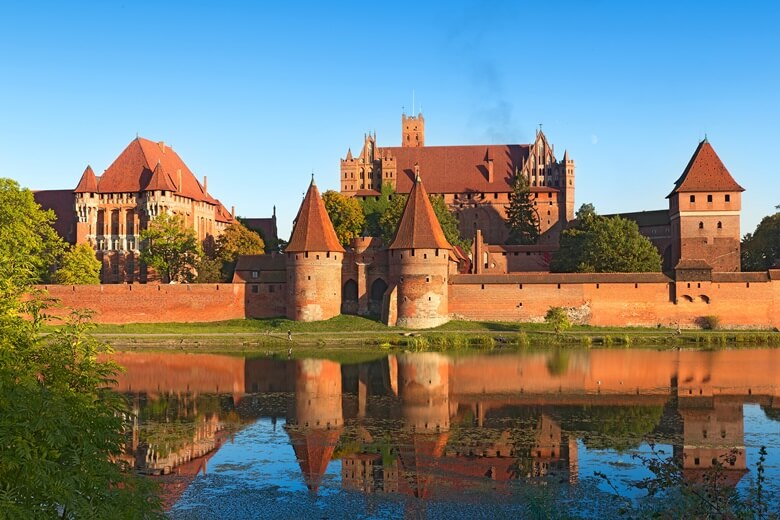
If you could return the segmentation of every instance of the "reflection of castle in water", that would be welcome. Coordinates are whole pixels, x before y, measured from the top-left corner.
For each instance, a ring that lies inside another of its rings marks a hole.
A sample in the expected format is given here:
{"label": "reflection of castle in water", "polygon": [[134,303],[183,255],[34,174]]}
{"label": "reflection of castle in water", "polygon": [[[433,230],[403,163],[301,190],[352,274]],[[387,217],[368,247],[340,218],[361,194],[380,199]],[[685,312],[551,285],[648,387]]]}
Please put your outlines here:
{"label": "reflection of castle in water", "polygon": [[[397,492],[424,498],[489,482],[497,490],[511,481],[549,479],[560,482],[578,481],[578,439],[583,430],[569,411],[598,415],[602,409],[658,409],[654,423],[672,424],[676,455],[681,457],[685,477],[695,481],[716,464],[722,466],[727,484],[736,484],[747,470],[742,407],[747,402],[780,409],[780,350],[696,352],[668,352],[595,350],[562,354],[536,353],[513,356],[476,356],[453,359],[436,353],[397,355],[366,364],[348,365],[322,360],[244,359],[205,355],[119,354],[117,361],[128,369],[118,380],[119,389],[148,395],[167,394],[194,396],[202,393],[232,392],[231,409],[243,422],[259,415],[287,417],[287,431],[307,485],[315,493],[332,458],[341,458],[342,486],[364,492]],[[219,437],[225,408],[206,419],[185,446],[162,459],[145,456],[146,463],[181,467],[196,458],[182,453],[202,454],[220,445]],[[286,405],[262,405],[244,408],[242,404],[268,392],[293,393]],[[133,447],[143,446],[144,439],[133,438]]]}

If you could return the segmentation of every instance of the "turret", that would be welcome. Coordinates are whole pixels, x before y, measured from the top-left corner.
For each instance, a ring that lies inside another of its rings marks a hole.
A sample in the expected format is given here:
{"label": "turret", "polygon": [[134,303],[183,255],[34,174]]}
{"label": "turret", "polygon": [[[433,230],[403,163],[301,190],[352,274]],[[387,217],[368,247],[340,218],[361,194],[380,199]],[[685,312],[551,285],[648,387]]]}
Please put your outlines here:
{"label": "turret", "polygon": [[92,168],[88,165],[83,173],[81,178],[77,186],[74,190],[74,194],[76,218],[76,244],[89,243],[95,245],[96,235],[99,234],[96,229],[99,197],[98,196],[98,184],[97,179]]}
{"label": "turret", "polygon": [[387,324],[413,328],[427,328],[437,326],[448,321],[448,280],[449,258],[452,248],[445,236],[432,207],[426,191],[418,174],[408,198],[394,239],[389,247],[389,265],[391,281],[396,285],[395,297],[391,294],[390,309],[394,308],[392,299],[395,299],[397,314],[395,321],[389,309],[382,313],[386,315]]}
{"label": "turret", "polygon": [[741,194],[744,190],[733,178],[706,138],[700,143],[680,178],[676,181],[674,189],[667,197],[669,201],[669,213],[672,231],[671,265],[665,267],[674,269],[681,261],[703,261],[710,265],[715,272],[731,272],[740,270],[740,226]]}
{"label": "turret", "polygon": [[286,266],[287,280],[287,317],[292,320],[305,321],[325,320],[340,314],[341,304],[341,274],[344,250],[339,241],[313,178],[300,208],[289,243],[285,251],[287,258]]}
{"label": "turret", "polygon": [[569,158],[568,150],[565,150],[562,163],[564,168],[563,175],[563,201],[565,205],[565,218],[567,223],[574,220],[575,210],[575,162]]}
{"label": "turret", "polygon": [[418,113],[417,117],[413,115],[408,117],[404,114],[402,114],[402,147],[424,147],[425,123],[422,113]]}

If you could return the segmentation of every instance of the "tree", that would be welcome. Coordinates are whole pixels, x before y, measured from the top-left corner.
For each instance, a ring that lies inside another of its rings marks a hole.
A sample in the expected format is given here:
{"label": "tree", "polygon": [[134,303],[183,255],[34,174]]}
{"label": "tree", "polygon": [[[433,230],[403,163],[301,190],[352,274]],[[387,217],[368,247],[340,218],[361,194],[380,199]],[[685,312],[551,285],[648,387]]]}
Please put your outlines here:
{"label": "tree", "polygon": [[202,254],[193,230],[185,225],[183,217],[176,215],[165,213],[159,216],[149,223],[148,228],[142,231],[140,235],[142,243],[140,260],[154,269],[161,277],[164,283],[174,282],[191,281],[198,259]]}
{"label": "tree", "polygon": [[382,229],[380,222],[381,218],[386,212],[390,206],[392,201],[396,196],[395,190],[389,184],[383,184],[380,195],[376,197],[368,197],[364,200],[359,201],[364,214],[365,222],[363,232],[364,236],[383,237]]}
{"label": "tree", "polygon": [[588,211],[583,207],[577,214],[582,216],[578,226],[565,230],[561,235],[559,251],[554,255],[550,268],[554,272],[659,272],[661,268],[661,258],[657,250],[648,239],[640,234],[637,223],[620,217],[602,217]]}
{"label": "tree", "polygon": [[265,250],[265,245],[263,240],[260,235],[250,230],[238,222],[233,222],[227,226],[219,237],[216,242],[215,256],[224,262],[235,263],[239,255],[257,255],[264,254]]}
{"label": "tree", "polygon": [[17,287],[48,280],[50,267],[54,265],[64,249],[64,243],[51,226],[57,218],[51,210],[44,211],[35,201],[31,191],[22,188],[13,180],[0,177],[0,278]]}
{"label": "tree", "polygon": [[364,228],[366,219],[362,208],[357,199],[343,195],[341,193],[331,190],[327,190],[322,196],[325,207],[332,222],[338,238],[342,245],[348,246],[352,239],[360,236]]}
{"label": "tree", "polygon": [[408,196],[401,194],[394,194],[388,202],[387,207],[379,218],[378,222],[379,228],[379,233],[385,246],[389,246],[394,238],[404,210]]}
{"label": "tree", "polygon": [[550,307],[545,316],[545,322],[552,326],[556,334],[561,334],[564,330],[568,329],[571,325],[568,315],[565,309],[561,307]]}
{"label": "tree", "polygon": [[525,176],[517,172],[514,178],[512,187],[513,191],[510,200],[509,206],[507,210],[507,225],[509,229],[509,237],[506,244],[525,245],[531,245],[537,243],[540,233],[539,220],[538,213],[531,200],[531,195],[529,183]]}
{"label": "tree", "polygon": [[470,251],[470,243],[461,238],[459,227],[459,221],[453,212],[449,208],[444,200],[443,196],[437,195],[429,195],[430,202],[447,240],[451,245],[460,247],[467,252]]}
{"label": "tree", "polygon": [[70,248],[63,254],[59,264],[59,267],[53,276],[53,281],[58,284],[73,285],[100,284],[100,278],[101,262],[95,257],[95,252],[89,244],[82,243]]}
{"label": "tree", "polygon": [[741,248],[741,262],[743,271],[764,271],[772,267],[776,259],[780,258],[780,212],[767,216],[763,218],[753,233],[749,233],[743,238]]}

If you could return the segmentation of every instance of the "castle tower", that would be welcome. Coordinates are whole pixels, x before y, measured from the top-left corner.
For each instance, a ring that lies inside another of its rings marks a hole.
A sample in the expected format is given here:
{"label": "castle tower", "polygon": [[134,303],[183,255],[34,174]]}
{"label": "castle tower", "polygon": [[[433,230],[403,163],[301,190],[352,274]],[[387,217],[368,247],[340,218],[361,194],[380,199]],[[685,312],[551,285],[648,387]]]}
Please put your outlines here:
{"label": "castle tower", "polygon": [[391,281],[396,284],[397,314],[396,325],[413,328],[427,328],[437,326],[448,321],[448,277],[449,257],[452,247],[445,237],[418,173],[409,195],[394,239],[389,248],[389,268]]}
{"label": "castle tower", "polygon": [[96,229],[98,209],[98,184],[97,179],[90,165],[88,165],[83,173],[81,178],[77,186],[74,191],[75,199],[76,225],[76,244],[88,243],[94,246],[97,233]]}
{"label": "castle tower", "polygon": [[423,147],[425,134],[424,130],[425,122],[421,112],[416,116],[407,116],[402,113],[402,147]]}
{"label": "castle tower", "polygon": [[300,208],[289,243],[285,251],[287,258],[286,266],[287,280],[287,317],[292,320],[305,321],[325,320],[340,314],[341,302],[341,274],[344,250],[339,241],[313,178]]}
{"label": "castle tower", "polygon": [[680,261],[695,260],[705,261],[717,272],[731,272],[740,270],[740,226],[741,192],[745,190],[735,181],[705,137],[698,146],[682,175],[676,182],[673,190],[667,197],[669,201],[669,210],[672,232],[672,257],[671,267],[677,266]]}
{"label": "castle tower", "polygon": [[565,218],[566,222],[574,221],[575,209],[575,201],[574,197],[575,191],[575,162],[569,158],[568,150],[565,150],[562,163],[563,167],[563,201],[565,205]]}

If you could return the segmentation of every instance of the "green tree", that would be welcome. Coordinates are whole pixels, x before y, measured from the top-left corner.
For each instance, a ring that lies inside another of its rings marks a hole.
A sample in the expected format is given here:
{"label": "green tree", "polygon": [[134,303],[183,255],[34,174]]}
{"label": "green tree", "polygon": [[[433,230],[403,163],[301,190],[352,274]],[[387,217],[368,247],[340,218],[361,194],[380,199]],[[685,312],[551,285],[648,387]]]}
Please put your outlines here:
{"label": "green tree", "polygon": [[637,223],[620,217],[602,217],[583,209],[577,212],[581,218],[577,226],[566,230],[561,235],[559,251],[554,255],[551,265],[552,272],[659,272],[661,268],[661,258],[657,250],[648,239],[640,234]]}
{"label": "green tree", "polygon": [[381,218],[391,205],[392,201],[396,196],[395,190],[389,184],[383,184],[380,195],[375,197],[368,197],[364,200],[359,201],[364,213],[365,221],[363,233],[366,236],[379,237],[383,236],[382,227],[380,223]]}
{"label": "green tree", "polygon": [[196,268],[197,274],[195,281],[197,283],[218,283],[228,281],[226,278],[227,274],[223,272],[223,267],[224,263],[219,259],[210,257],[207,255],[203,255],[199,260]]}
{"label": "green tree", "polygon": [[257,255],[264,254],[265,250],[265,245],[260,235],[250,230],[238,222],[233,222],[227,226],[217,240],[215,249],[216,257],[224,262],[235,263],[239,255]]}
{"label": "green tree", "polygon": [[509,236],[506,244],[525,245],[531,245],[537,243],[540,233],[539,220],[538,213],[531,200],[530,186],[526,177],[518,172],[514,177],[510,202],[507,212],[507,225],[509,229]]}
{"label": "green tree", "polygon": [[449,243],[454,246],[459,246],[467,252],[470,250],[470,241],[463,240],[460,234],[459,225],[459,221],[453,212],[449,208],[444,200],[443,196],[437,195],[429,195],[430,200],[435,214],[441,226],[445,236]]}
{"label": "green tree", "polygon": [[360,236],[365,226],[366,219],[362,207],[356,198],[343,195],[341,193],[331,190],[327,190],[322,196],[325,207],[332,222],[338,238],[342,245],[348,246],[352,239]]}
{"label": "green tree", "polygon": [[753,233],[749,233],[743,238],[741,248],[741,262],[743,271],[764,271],[772,267],[776,259],[780,258],[780,212],[767,216],[763,218]]}
{"label": "green tree", "polygon": [[17,287],[48,280],[50,267],[54,265],[64,249],[64,243],[51,226],[57,218],[51,210],[44,211],[35,201],[31,190],[20,188],[18,183],[10,179],[0,178],[0,280]]}
{"label": "green tree", "polygon": [[140,236],[142,243],[140,260],[155,270],[160,276],[164,283],[191,281],[199,258],[203,255],[193,230],[185,225],[183,217],[165,213],[150,222],[147,229],[141,231]]}
{"label": "green tree", "polygon": [[73,285],[100,284],[100,277],[101,263],[96,257],[95,252],[89,244],[82,243],[68,249],[62,256],[57,270],[53,276],[53,281],[58,284]]}
{"label": "green tree", "polygon": [[567,313],[565,309],[561,307],[550,307],[545,316],[545,322],[552,326],[556,334],[560,334],[571,326],[571,324]]}
{"label": "green tree", "polygon": [[394,238],[407,201],[407,195],[399,194],[394,194],[383,213],[378,220],[379,228],[379,234],[385,246],[389,246]]}

